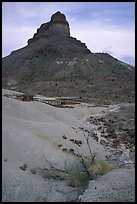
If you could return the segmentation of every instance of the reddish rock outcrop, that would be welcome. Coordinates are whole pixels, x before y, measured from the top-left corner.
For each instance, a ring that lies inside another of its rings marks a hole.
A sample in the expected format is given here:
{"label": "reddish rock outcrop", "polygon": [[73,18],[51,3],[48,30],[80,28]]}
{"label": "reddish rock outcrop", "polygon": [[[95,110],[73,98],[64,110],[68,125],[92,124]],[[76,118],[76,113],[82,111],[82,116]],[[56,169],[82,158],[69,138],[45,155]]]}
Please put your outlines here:
{"label": "reddish rock outcrop", "polygon": [[54,14],[52,16],[50,21],[46,23],[44,23],[40,26],[41,27],[37,29],[37,33],[34,34],[33,38],[28,40],[28,44],[30,44],[37,40],[41,38],[49,38],[51,36],[55,35],[66,36],[70,36],[70,33],[69,24],[66,19],[65,15],[58,11]]}

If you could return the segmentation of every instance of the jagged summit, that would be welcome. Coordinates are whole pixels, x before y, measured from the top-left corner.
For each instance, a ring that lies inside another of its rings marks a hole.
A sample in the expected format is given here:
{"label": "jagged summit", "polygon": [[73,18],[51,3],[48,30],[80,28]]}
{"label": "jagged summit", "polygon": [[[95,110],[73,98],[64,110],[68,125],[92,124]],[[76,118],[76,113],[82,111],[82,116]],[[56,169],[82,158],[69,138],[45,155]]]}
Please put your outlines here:
{"label": "jagged summit", "polygon": [[28,46],[35,45],[38,47],[42,45],[45,45],[44,49],[46,52],[46,49],[48,53],[54,50],[56,50],[56,52],[66,52],[89,53],[91,52],[87,47],[85,43],[83,43],[75,38],[70,36],[70,30],[68,21],[66,20],[66,16],[59,11],[57,12],[51,16],[51,20],[49,22],[45,23],[42,24],[37,30],[37,31],[32,38],[28,40]]}
{"label": "jagged summit", "polygon": [[59,11],[56,12],[56,13],[52,15],[51,20],[52,24],[54,21],[54,23],[58,23],[65,24],[69,26],[68,22],[66,20],[66,16]]}
{"label": "jagged summit", "polygon": [[34,34],[33,38],[28,40],[28,44],[30,44],[41,38],[44,38],[56,35],[63,36],[70,36],[70,31],[69,24],[66,19],[65,15],[58,11],[54,14],[52,16],[50,21],[46,23],[44,23],[39,27],[41,28],[38,28],[36,33]]}

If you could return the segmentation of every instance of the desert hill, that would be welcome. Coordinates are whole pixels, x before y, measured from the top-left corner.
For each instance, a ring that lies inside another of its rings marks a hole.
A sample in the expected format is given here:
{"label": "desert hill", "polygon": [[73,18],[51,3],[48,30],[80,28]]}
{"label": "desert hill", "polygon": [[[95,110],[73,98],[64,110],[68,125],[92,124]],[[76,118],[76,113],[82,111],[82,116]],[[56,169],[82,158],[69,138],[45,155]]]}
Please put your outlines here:
{"label": "desert hill", "polygon": [[135,72],[134,67],[118,60],[107,53],[94,53],[89,50],[85,44],[70,35],[70,29],[68,21],[66,19],[65,15],[58,11],[54,14],[52,16],[50,21],[41,25],[32,38],[28,40],[27,46],[12,52],[9,56],[7,56],[2,59],[2,87],[31,94],[42,94],[46,96],[70,96],[91,98],[95,98],[100,101],[105,102],[105,101],[110,102],[114,101],[119,102],[134,102],[134,90]]}

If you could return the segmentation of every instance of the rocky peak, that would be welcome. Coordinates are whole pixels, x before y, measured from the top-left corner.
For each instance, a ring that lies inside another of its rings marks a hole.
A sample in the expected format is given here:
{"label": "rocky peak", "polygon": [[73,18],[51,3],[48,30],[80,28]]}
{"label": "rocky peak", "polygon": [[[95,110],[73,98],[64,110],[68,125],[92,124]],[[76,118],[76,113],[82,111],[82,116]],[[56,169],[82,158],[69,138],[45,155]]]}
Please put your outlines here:
{"label": "rocky peak", "polygon": [[57,12],[56,13],[52,15],[51,20],[52,24],[54,21],[54,23],[58,23],[65,24],[69,26],[68,22],[66,20],[66,16],[59,11]]}
{"label": "rocky peak", "polygon": [[66,19],[66,16],[59,11],[57,12],[51,16],[51,20],[49,22],[45,23],[44,23],[39,27],[41,28],[38,28],[36,33],[34,34],[33,38],[32,38],[28,40],[28,44],[30,44],[41,38],[48,38],[52,36],[58,35],[59,36],[70,36],[70,31],[69,24]]}

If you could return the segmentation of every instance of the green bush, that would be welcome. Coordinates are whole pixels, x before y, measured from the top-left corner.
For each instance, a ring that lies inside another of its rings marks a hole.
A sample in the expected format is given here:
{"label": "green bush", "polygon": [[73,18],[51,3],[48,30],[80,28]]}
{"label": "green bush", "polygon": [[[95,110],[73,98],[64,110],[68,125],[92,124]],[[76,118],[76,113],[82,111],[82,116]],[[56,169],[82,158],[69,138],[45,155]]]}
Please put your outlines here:
{"label": "green bush", "polygon": [[84,171],[79,169],[75,170],[77,169],[74,170],[67,175],[66,180],[67,184],[72,187],[82,186],[88,183],[89,179],[89,177],[87,173]]}
{"label": "green bush", "polygon": [[89,174],[86,172],[83,166],[82,167],[78,167],[73,170],[72,170],[67,174],[65,179],[68,185],[73,187],[82,186],[88,183],[88,181],[94,179],[99,175],[103,175],[110,171],[110,170],[114,169],[114,165],[110,163],[109,162],[104,160],[101,160],[96,163],[91,164],[90,162],[86,162],[86,168],[89,173]]}

